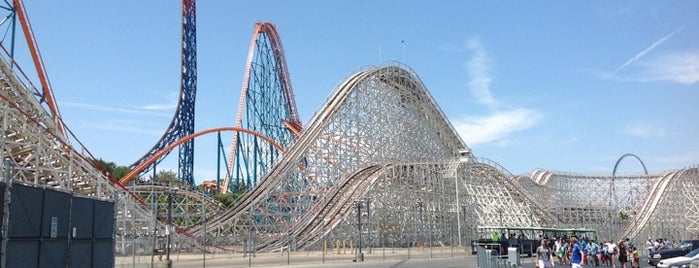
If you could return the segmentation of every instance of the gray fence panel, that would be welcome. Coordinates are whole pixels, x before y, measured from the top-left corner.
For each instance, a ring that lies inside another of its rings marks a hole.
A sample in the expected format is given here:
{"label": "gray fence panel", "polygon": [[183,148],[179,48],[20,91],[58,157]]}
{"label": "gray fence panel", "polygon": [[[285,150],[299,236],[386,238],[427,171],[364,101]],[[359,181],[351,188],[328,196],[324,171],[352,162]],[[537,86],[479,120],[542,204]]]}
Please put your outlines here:
{"label": "gray fence panel", "polygon": [[114,267],[114,247],[113,240],[109,239],[110,240],[104,239],[106,240],[95,240],[93,244],[93,267],[97,268],[106,267]]}
{"label": "gray fence panel", "polygon": [[[114,267],[114,203],[106,201],[74,196],[70,193],[26,186],[19,184],[13,184],[11,188],[12,192],[9,211],[10,221],[8,225],[9,235],[7,242],[6,261],[6,267],[23,267],[27,268],[40,267],[94,267]],[[4,200],[4,191],[6,184],[0,184],[0,200]],[[5,212],[0,204],[0,215]]]}
{"label": "gray fence panel", "polygon": [[[93,267],[92,264],[92,241],[85,241],[73,240],[70,245],[71,251],[71,259],[70,268],[89,268]],[[109,267],[108,265],[104,267]]]}
{"label": "gray fence panel", "polygon": [[[42,229],[41,236],[45,238],[66,238],[69,234],[69,224],[71,195],[68,193],[50,190],[44,191],[44,200],[42,220]],[[55,218],[55,226],[52,224]]]}
{"label": "gray fence panel", "polygon": [[39,267],[39,241],[8,240],[7,245],[6,263],[6,267]]}
{"label": "gray fence panel", "polygon": [[41,241],[40,246],[39,267],[66,267],[67,263],[68,249],[68,240],[64,239],[58,240],[47,240]]}
{"label": "gray fence panel", "polygon": [[71,214],[72,216],[71,223],[72,221],[72,238],[77,239],[89,239],[93,237],[93,206],[92,204],[93,200],[81,197],[75,197],[74,195],[72,202],[73,202]]}
{"label": "gray fence panel", "polygon": [[43,190],[39,188],[34,188],[16,184],[12,185],[12,199],[10,209],[10,215],[9,232],[8,237],[14,238],[31,237],[39,237],[41,234],[41,218],[43,198]]}
{"label": "gray fence panel", "polygon": [[113,239],[114,229],[114,203],[105,201],[95,200],[94,203],[94,239]]}

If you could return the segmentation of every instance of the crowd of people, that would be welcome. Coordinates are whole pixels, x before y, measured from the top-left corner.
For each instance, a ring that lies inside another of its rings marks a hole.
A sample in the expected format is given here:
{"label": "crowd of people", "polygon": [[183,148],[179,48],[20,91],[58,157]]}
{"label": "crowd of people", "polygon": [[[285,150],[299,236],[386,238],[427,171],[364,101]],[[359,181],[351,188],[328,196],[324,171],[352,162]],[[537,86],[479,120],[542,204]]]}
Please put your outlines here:
{"label": "crowd of people", "polygon": [[557,265],[569,265],[574,268],[578,268],[584,265],[629,268],[633,268],[640,267],[638,250],[629,239],[621,240],[616,243],[612,240],[603,242],[598,244],[594,240],[590,240],[583,238],[579,240],[575,237],[568,239],[561,237],[550,239],[543,239],[536,252],[537,264],[537,268],[548,268]]}
{"label": "crowd of people", "polygon": [[672,242],[671,242],[666,239],[659,238],[655,240],[649,239],[646,243],[648,252],[650,253],[650,252],[659,250],[672,248],[674,246]]}

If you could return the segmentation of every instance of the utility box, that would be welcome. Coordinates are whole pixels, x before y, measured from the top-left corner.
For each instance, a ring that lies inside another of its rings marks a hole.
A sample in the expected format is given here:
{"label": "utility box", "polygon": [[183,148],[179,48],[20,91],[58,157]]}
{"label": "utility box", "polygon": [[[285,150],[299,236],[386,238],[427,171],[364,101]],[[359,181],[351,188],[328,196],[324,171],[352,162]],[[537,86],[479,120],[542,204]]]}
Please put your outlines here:
{"label": "utility box", "polygon": [[520,264],[520,256],[518,252],[518,248],[514,247],[508,247],[508,259],[511,265],[515,265],[519,266]]}

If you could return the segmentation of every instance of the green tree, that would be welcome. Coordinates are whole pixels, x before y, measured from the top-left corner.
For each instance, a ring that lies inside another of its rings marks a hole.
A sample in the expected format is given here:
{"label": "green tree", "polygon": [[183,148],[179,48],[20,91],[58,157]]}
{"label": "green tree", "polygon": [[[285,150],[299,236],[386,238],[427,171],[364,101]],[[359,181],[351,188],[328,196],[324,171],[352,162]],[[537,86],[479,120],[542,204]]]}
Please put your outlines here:
{"label": "green tree", "polygon": [[224,194],[219,192],[214,195],[214,198],[223,204],[224,206],[229,207],[233,207],[238,200],[247,192],[247,187],[243,184],[234,184],[232,188],[237,190]]}
{"label": "green tree", "polygon": [[231,194],[236,201],[240,199],[240,198],[248,192],[247,187],[245,184],[241,184],[237,183],[233,185],[234,187],[232,188],[236,190],[234,191],[232,191]]}
{"label": "green tree", "polygon": [[129,173],[132,170],[126,166],[119,166],[113,162],[108,162],[100,158],[101,159],[92,159],[92,165],[106,176],[110,176],[111,175],[114,179],[118,180]]}
{"label": "green tree", "polygon": [[[106,175],[110,174],[110,169],[109,171],[110,166],[110,163],[107,162],[100,158],[101,159],[92,159],[91,162],[93,166],[94,167],[101,172]],[[112,163],[111,164],[114,164],[114,165],[116,164]]]}
{"label": "green tree", "polygon": [[629,218],[629,214],[621,211],[619,213],[619,218],[622,220],[627,220]]}
{"label": "green tree", "polygon": [[157,173],[155,181],[166,185],[173,185],[177,186],[182,184],[181,183],[175,171],[170,170],[161,170],[161,171]]}
{"label": "green tree", "polygon": [[214,195],[214,199],[218,201],[226,207],[233,207],[233,204],[234,206],[236,200],[234,198],[232,194],[228,193],[227,194],[221,193],[217,193]]}
{"label": "green tree", "polygon": [[118,166],[112,171],[112,175],[117,179],[120,179],[127,175],[127,174],[131,172],[132,169],[130,167],[126,166]]}

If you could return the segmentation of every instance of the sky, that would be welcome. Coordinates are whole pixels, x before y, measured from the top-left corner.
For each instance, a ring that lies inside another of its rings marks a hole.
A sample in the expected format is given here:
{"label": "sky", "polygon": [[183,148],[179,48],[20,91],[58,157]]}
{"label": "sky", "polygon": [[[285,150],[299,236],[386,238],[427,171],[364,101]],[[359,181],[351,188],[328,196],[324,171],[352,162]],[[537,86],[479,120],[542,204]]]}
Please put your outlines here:
{"label": "sky", "polygon": [[[256,21],[274,23],[281,34],[298,110],[305,126],[339,83],[361,68],[393,61],[405,63],[416,72],[475,156],[494,160],[517,176],[539,169],[609,176],[620,157],[628,152],[641,158],[650,174],[699,165],[699,20],[699,1],[229,1],[199,1],[197,5],[197,53],[198,77],[195,130],[234,125],[250,39]],[[174,115],[179,91],[181,1],[59,1],[37,0],[24,3],[64,121],[94,156],[119,165],[130,165],[148,151],[161,137]],[[195,141],[195,182],[216,178],[216,136],[206,136]],[[17,62],[31,75],[33,67],[20,32],[15,51]],[[623,158],[617,174],[642,174],[644,169],[635,158]],[[176,154],[172,154],[159,168],[176,170]],[[225,148],[230,147],[230,138],[224,138]]]}

